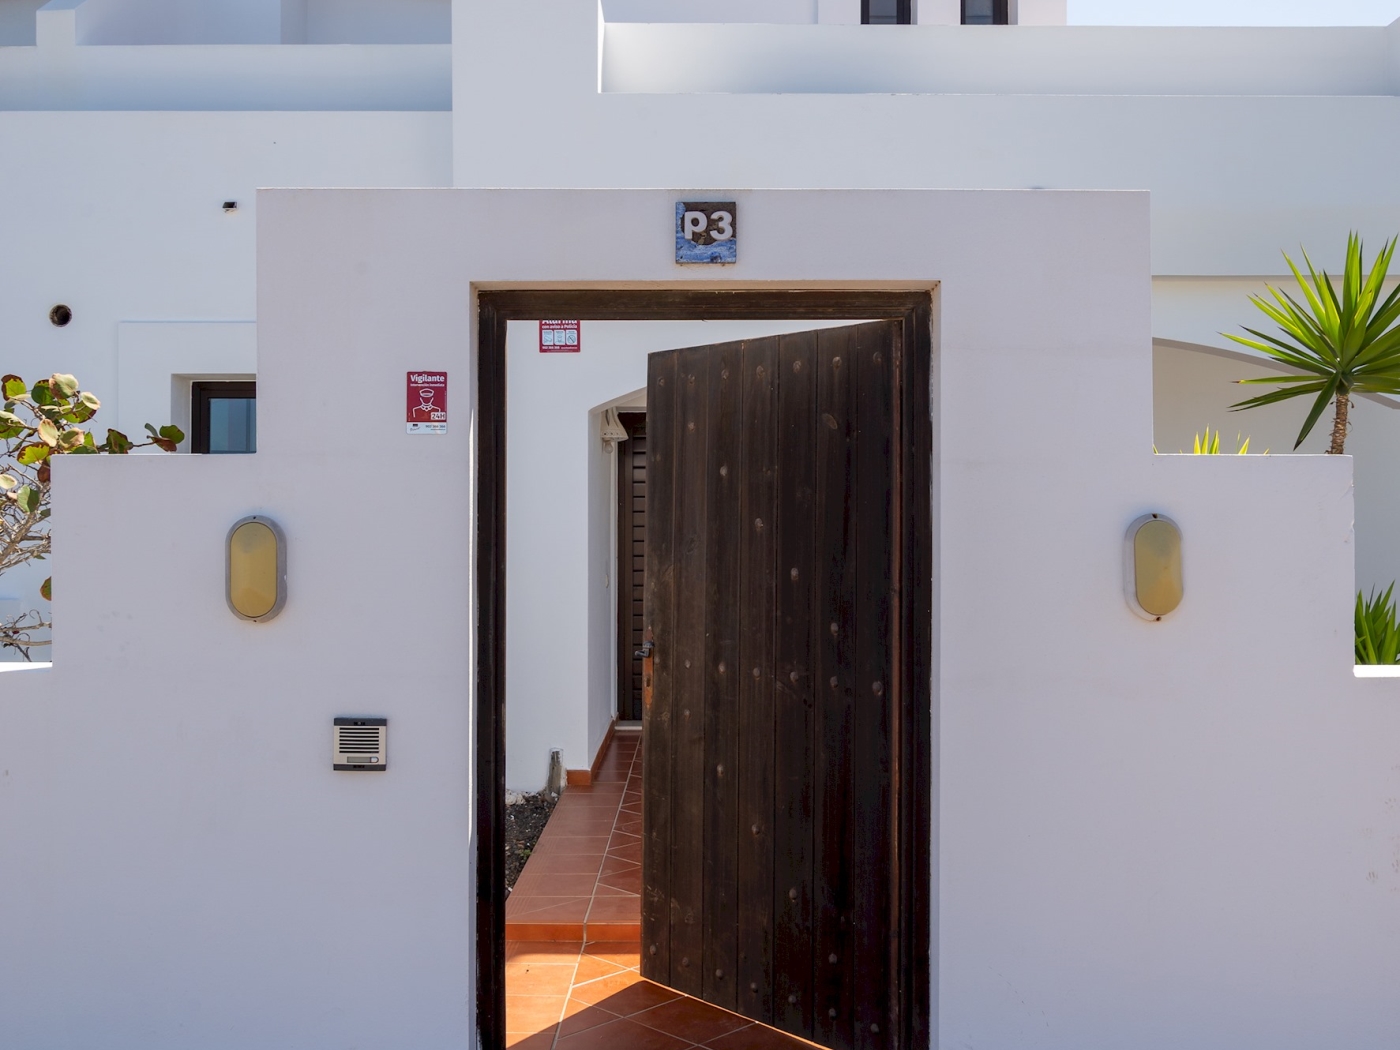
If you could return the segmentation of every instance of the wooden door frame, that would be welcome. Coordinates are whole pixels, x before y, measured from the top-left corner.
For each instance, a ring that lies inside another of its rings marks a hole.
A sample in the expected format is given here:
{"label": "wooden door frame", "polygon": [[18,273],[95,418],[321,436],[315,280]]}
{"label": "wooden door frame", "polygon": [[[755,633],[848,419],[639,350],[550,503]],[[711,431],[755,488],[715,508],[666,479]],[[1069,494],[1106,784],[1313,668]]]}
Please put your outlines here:
{"label": "wooden door frame", "polygon": [[560,317],[581,320],[903,320],[905,350],[899,365],[900,396],[896,403],[896,479],[904,492],[896,583],[899,591],[896,645],[901,716],[895,776],[907,805],[900,811],[895,844],[899,913],[896,979],[900,1018],[895,1046],[902,1050],[926,1050],[930,1045],[931,918],[932,736],[932,615],[933,573],[931,368],[933,291],[824,289],[520,289],[479,290],[477,294],[476,489],[477,513],[476,828],[477,858],[476,908],[477,1028],[481,1050],[505,1050],[505,893],[506,413],[506,338],[508,321]]}

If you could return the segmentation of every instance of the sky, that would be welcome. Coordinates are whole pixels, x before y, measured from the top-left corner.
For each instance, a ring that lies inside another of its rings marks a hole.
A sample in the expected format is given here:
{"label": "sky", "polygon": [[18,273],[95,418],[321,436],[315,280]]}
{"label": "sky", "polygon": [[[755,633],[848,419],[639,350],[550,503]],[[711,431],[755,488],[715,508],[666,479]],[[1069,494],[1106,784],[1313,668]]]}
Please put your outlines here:
{"label": "sky", "polygon": [[1070,24],[1147,25],[1296,25],[1386,25],[1400,17],[1400,0],[1068,0],[1068,20]]}

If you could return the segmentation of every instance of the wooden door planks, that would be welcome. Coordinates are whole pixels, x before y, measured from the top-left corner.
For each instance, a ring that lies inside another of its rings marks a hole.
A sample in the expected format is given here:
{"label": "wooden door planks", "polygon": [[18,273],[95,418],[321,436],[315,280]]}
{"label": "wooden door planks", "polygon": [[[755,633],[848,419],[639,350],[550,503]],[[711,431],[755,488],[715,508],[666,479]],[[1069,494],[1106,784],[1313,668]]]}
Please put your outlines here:
{"label": "wooden door planks", "polygon": [[885,322],[653,354],[649,400],[651,432],[647,622],[657,643],[655,695],[647,711],[643,973],[664,984],[838,1050],[881,1050],[903,1044],[897,1003],[907,944],[898,933],[906,883],[896,870],[898,825],[909,818],[900,801],[902,676],[895,674],[899,558],[898,369],[901,322]]}
{"label": "wooden door planks", "polygon": [[704,840],[702,853],[703,903],[703,999],[730,1010],[738,1007],[735,980],[737,957],[736,897],[737,889],[737,730],[743,721],[738,703],[738,613],[740,546],[740,468],[742,447],[742,343],[731,343],[712,348],[707,360],[709,411],[706,457],[707,502],[705,616],[705,687],[701,703],[704,713]]}
{"label": "wooden door planks", "polygon": [[773,872],[775,591],[776,569],[777,414],[775,375],[778,348],[772,338],[745,342],[742,369],[742,432],[740,542],[740,593],[738,605],[741,720],[737,726],[738,748],[739,815],[737,834],[737,1010],[766,1024],[773,1021]]}
{"label": "wooden door planks", "polygon": [[854,965],[851,923],[853,831],[851,817],[852,768],[854,599],[856,559],[852,493],[857,329],[820,330],[817,337],[815,446],[816,452],[816,563],[814,567],[816,618],[813,626],[814,690],[820,701],[814,707],[814,937],[813,968],[814,1010],[812,1039],[829,1046],[851,1047],[853,1036]]}
{"label": "wooden door planks", "polygon": [[643,890],[641,898],[642,975],[663,984],[670,984],[670,948],[672,757],[671,745],[676,653],[674,623],[675,585],[674,532],[675,514],[675,455],[679,414],[677,410],[678,354],[672,353],[650,355],[648,363],[649,446],[649,503],[645,611],[648,635],[653,642],[652,681],[643,710],[644,834],[642,856]]}
{"label": "wooden door planks", "polygon": [[671,936],[671,986],[691,996],[702,996],[703,926],[703,870],[705,774],[704,725],[706,630],[706,557],[710,527],[706,471],[711,411],[716,398],[708,379],[710,348],[695,348],[678,352],[678,420],[675,459],[675,626],[674,699],[672,707],[672,777],[670,914]]}
{"label": "wooden door planks", "polygon": [[900,532],[892,553],[898,561],[896,609],[899,621],[895,667],[899,678],[900,769],[895,781],[902,812],[896,828],[895,870],[901,890],[895,908],[895,927],[900,939],[899,980],[895,1007],[900,1011],[899,1046],[927,1047],[931,1041],[930,986],[932,960],[928,934],[931,924],[932,836],[933,714],[930,694],[937,653],[932,621],[934,491],[933,486],[933,445],[931,332],[933,319],[927,302],[902,320],[897,367],[899,413],[895,436]]}
{"label": "wooden door planks", "polygon": [[892,958],[897,949],[891,904],[892,834],[891,704],[896,700],[891,670],[892,599],[891,534],[893,519],[893,333],[890,325],[866,326],[857,334],[856,403],[857,421],[851,496],[855,510],[855,641],[852,664],[853,696],[859,715],[853,722],[852,805],[854,884],[859,888],[854,900],[855,986],[859,989],[854,1020],[854,1046],[861,1050],[881,1050],[892,1045],[894,1029],[891,1007]]}
{"label": "wooden door planks", "polygon": [[812,936],[813,784],[812,780],[813,724],[812,636],[814,623],[815,501],[815,399],[816,333],[802,333],[779,337],[778,384],[778,461],[775,726],[774,907],[774,1024],[788,1032],[811,1037],[813,940]]}

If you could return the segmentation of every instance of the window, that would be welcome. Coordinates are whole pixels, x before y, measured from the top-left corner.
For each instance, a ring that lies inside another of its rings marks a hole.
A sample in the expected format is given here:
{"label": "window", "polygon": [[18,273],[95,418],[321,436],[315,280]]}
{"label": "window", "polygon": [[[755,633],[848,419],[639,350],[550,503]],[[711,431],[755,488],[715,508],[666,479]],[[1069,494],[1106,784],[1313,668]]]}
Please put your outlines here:
{"label": "window", "polygon": [[912,0],[862,0],[862,24],[912,24]]}
{"label": "window", "polygon": [[194,382],[192,386],[191,417],[191,452],[213,454],[251,453],[256,451],[256,382]]}
{"label": "window", "polygon": [[1009,0],[962,0],[962,25],[1009,25]]}

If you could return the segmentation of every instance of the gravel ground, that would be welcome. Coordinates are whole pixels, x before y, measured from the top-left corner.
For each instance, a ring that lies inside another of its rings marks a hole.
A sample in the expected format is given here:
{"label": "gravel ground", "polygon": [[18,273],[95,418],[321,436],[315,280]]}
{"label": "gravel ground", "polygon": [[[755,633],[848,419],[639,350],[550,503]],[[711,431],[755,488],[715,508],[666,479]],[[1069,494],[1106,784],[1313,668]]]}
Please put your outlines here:
{"label": "gravel ground", "polygon": [[548,792],[521,795],[517,801],[508,802],[506,809],[506,844],[505,848],[506,882],[508,892],[512,889],[522,869],[534,848],[557,802],[557,797]]}

